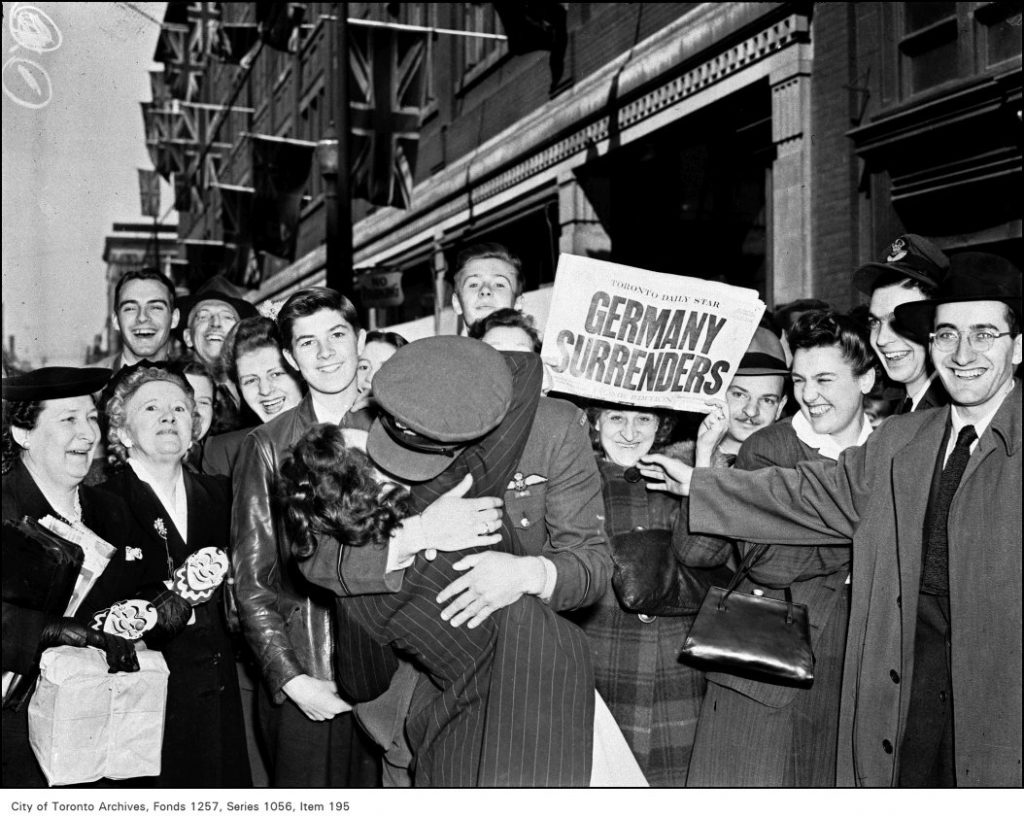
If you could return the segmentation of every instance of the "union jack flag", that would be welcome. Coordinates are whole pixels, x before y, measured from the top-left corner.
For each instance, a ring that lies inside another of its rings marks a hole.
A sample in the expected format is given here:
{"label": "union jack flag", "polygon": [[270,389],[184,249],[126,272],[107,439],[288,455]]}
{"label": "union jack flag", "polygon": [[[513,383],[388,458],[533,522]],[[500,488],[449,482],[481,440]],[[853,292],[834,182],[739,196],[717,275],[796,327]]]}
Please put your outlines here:
{"label": "union jack flag", "polygon": [[352,160],[351,175],[354,195],[377,205],[405,208],[411,207],[424,83],[424,58],[426,51],[426,35],[421,33],[371,28],[353,27],[350,31],[350,128],[352,136]]}

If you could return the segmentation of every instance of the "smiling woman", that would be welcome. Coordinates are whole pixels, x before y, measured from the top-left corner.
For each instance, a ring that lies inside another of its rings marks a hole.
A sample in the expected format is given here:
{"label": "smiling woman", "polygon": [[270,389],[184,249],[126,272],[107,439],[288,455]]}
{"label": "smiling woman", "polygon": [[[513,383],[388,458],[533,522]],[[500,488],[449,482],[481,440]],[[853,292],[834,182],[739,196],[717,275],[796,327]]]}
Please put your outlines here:
{"label": "smiling woman", "polygon": [[[143,364],[133,369],[122,369],[106,407],[109,420],[108,445],[112,462],[120,466],[102,487],[125,499],[147,542],[157,555],[152,564],[160,580],[171,580],[173,573],[194,553],[208,546],[227,550],[230,498],[223,480],[196,474],[182,467],[183,460],[199,429],[192,388],[183,377],[164,368]],[[208,602],[195,607],[195,621],[162,649],[170,671],[161,770],[157,785],[175,787],[243,787],[251,784],[236,669],[222,605],[222,586]]]}
{"label": "smiling woman", "polygon": [[[114,547],[114,554],[105,570],[72,617],[64,617],[66,597],[57,610],[25,597],[24,592],[8,593],[10,576],[19,574],[19,563],[6,547],[8,532],[5,528],[3,623],[3,661],[5,704],[3,712],[3,783],[5,787],[46,787],[46,783],[29,746],[27,704],[16,705],[30,696],[40,653],[49,645],[95,646],[103,650],[112,671],[135,671],[138,667],[132,645],[121,638],[90,630],[87,625],[93,613],[131,595],[143,581],[147,564],[126,554],[135,546],[136,532],[123,501],[82,484],[91,463],[100,434],[91,393],[99,390],[110,376],[109,369],[50,368],[3,380],[3,519],[14,521],[54,516],[82,532],[90,531]],[[22,675],[21,684],[11,682],[11,673]]]}

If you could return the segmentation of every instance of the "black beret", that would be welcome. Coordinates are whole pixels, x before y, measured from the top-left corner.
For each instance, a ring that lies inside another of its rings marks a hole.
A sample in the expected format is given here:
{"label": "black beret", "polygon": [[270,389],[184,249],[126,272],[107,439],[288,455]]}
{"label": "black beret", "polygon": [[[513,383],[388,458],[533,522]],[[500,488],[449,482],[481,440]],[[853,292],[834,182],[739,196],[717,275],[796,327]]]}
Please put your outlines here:
{"label": "black beret", "polygon": [[92,394],[101,390],[113,374],[108,368],[44,367],[25,374],[2,378],[2,394],[4,400],[26,402],[59,399]]}
{"label": "black beret", "polygon": [[384,414],[371,426],[366,451],[379,467],[397,477],[409,481],[426,481],[444,471],[466,444],[486,435],[504,419],[512,399],[512,374],[502,354],[481,341],[455,336],[438,336],[413,341],[397,351],[374,376],[373,393]]}

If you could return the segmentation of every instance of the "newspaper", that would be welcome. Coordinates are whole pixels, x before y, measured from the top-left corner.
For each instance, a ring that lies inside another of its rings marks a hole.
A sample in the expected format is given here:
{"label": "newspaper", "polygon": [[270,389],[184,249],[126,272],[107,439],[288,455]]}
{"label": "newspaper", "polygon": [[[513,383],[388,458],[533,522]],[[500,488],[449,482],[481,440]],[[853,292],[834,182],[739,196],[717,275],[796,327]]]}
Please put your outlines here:
{"label": "newspaper", "polygon": [[117,549],[86,528],[69,525],[55,517],[47,515],[40,519],[39,523],[51,532],[81,547],[84,554],[83,563],[64,616],[74,616],[82,602],[106,568]]}
{"label": "newspaper", "polygon": [[[71,598],[64,613],[65,616],[73,616],[108,564],[116,551],[114,547],[86,528],[79,526],[72,526],[52,516],[47,515],[39,520],[39,524],[54,534],[77,545],[83,550],[84,559]],[[21,682],[21,675],[11,671],[4,671],[0,680],[0,694],[5,702],[9,695]]]}
{"label": "newspaper", "polygon": [[551,380],[553,390],[610,403],[708,413],[710,403],[724,403],[724,394],[766,308],[755,290],[684,276],[666,274],[563,253],[559,261],[541,355]]}

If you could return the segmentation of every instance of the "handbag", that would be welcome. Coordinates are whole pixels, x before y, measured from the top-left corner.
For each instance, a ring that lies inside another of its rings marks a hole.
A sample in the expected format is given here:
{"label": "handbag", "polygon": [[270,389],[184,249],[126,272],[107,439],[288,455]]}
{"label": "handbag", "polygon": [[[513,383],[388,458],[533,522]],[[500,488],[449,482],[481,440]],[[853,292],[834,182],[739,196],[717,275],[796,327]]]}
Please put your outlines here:
{"label": "handbag", "polygon": [[611,536],[610,541],[613,563],[612,586],[622,608],[628,612],[651,616],[683,616],[696,614],[709,588],[717,581],[727,580],[732,573],[727,567],[705,568],[691,568],[684,566],[677,561],[672,545],[672,531],[663,529],[655,530],[639,529]]}
{"label": "handbag", "polygon": [[766,549],[766,544],[751,549],[727,587],[712,586],[708,591],[680,653],[680,660],[708,671],[718,671],[770,684],[809,687],[813,683],[814,657],[810,642],[807,605],[794,603],[788,587],[785,600],[734,591]]}
{"label": "handbag", "polygon": [[22,607],[58,616],[63,615],[74,590],[76,580],[83,564],[84,554],[81,547],[51,532],[32,518],[26,516],[20,520],[3,520],[3,547],[2,596],[4,601]]}
{"label": "handbag", "polygon": [[29,742],[50,786],[88,783],[102,778],[121,779],[154,776],[160,774],[168,675],[167,663],[159,652],[144,650],[137,651],[140,667],[138,672],[110,674],[102,651],[87,647],[60,646],[46,649],[41,656],[39,680],[28,707]]}

